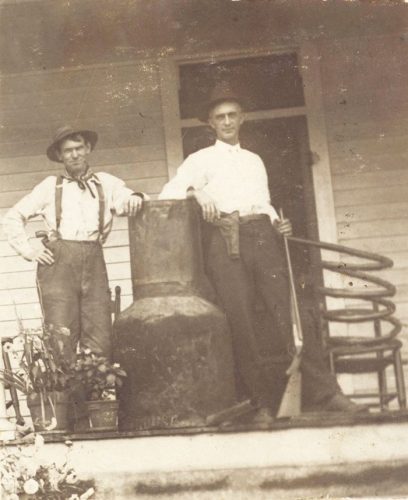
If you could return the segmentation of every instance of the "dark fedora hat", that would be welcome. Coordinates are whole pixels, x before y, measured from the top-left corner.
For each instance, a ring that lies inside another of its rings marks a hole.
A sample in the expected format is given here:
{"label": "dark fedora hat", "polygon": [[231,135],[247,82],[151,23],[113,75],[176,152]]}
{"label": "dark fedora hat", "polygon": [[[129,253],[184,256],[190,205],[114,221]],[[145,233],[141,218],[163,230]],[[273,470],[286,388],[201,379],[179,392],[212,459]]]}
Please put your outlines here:
{"label": "dark fedora hat", "polygon": [[208,99],[200,106],[198,117],[200,121],[204,122],[208,122],[209,116],[214,107],[224,102],[236,102],[242,106],[243,106],[243,100],[239,93],[236,89],[231,86],[228,82],[222,81],[224,82],[220,82],[214,86]]}
{"label": "dark fedora hat", "polygon": [[55,133],[51,145],[47,148],[46,153],[48,158],[52,161],[61,162],[58,157],[57,152],[57,148],[61,141],[73,135],[79,134],[83,137],[85,141],[89,143],[91,147],[91,151],[93,150],[96,144],[98,137],[96,132],[88,130],[74,128],[68,125],[60,127]]}

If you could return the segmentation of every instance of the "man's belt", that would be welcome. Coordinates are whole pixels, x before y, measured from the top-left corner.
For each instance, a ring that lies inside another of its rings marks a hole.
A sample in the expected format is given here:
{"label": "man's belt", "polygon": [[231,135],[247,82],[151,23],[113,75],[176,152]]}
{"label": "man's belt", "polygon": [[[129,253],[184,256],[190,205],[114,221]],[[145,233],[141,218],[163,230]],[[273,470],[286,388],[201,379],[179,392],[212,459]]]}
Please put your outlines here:
{"label": "man's belt", "polygon": [[269,217],[268,215],[264,214],[248,214],[250,215],[240,216],[239,219],[239,223],[244,223],[253,221],[258,220],[268,219]]}

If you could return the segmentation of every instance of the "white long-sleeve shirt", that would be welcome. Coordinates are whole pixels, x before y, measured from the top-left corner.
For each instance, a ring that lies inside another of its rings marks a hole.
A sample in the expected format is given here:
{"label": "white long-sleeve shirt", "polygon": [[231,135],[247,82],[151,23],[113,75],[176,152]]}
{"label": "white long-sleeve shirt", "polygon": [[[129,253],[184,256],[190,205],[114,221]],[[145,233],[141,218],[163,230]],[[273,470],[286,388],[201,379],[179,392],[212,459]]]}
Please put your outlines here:
{"label": "white long-sleeve shirt", "polygon": [[[19,254],[26,258],[31,255],[33,248],[30,244],[25,229],[26,222],[32,217],[39,216],[43,218],[47,231],[56,230],[55,198],[56,176],[49,176],[35,186],[33,190],[10,209],[4,217],[3,224],[9,243]],[[81,189],[77,183],[63,179],[61,220],[59,230],[61,238],[69,240],[88,241],[98,240],[99,234],[99,200],[94,183],[98,182],[93,178],[88,181],[95,195],[93,198],[88,189]],[[103,240],[107,237],[111,229],[113,211],[118,215],[123,215],[127,203],[133,191],[126,187],[121,179],[106,173],[101,172],[96,174],[103,188],[105,201]]]}
{"label": "white long-sleeve shirt", "polygon": [[233,146],[218,140],[214,145],[200,150],[188,156],[178,169],[176,176],[167,183],[160,194],[158,199],[185,199],[189,187],[206,192],[214,201],[220,211],[228,213],[238,210],[241,216],[252,214],[268,214],[272,222],[279,218],[275,210],[271,205],[266,170],[262,160],[259,156],[245,149],[241,148],[239,144]]}

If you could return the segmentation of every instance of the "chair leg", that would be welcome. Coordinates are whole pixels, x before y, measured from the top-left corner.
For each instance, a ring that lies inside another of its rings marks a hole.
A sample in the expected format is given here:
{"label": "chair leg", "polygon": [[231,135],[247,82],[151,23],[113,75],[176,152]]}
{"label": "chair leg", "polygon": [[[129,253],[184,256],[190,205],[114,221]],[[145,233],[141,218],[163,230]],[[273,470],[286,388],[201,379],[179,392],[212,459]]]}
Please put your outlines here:
{"label": "chair leg", "polygon": [[335,361],[333,352],[329,351],[329,362],[330,370],[332,374],[336,375],[335,365]]}
{"label": "chair leg", "polygon": [[381,369],[377,372],[378,377],[379,397],[380,407],[381,411],[385,409],[388,409],[387,390],[387,383],[385,374],[385,370]]}
{"label": "chair leg", "polygon": [[406,393],[404,377],[401,355],[400,349],[396,349],[393,354],[394,362],[394,366],[396,385],[398,401],[401,410],[406,408]]}
{"label": "chair leg", "polygon": [[[19,400],[18,396],[17,391],[12,385],[8,389],[10,393],[12,403],[16,417],[16,421],[18,425],[24,425],[25,422],[21,414],[20,409]],[[4,366],[6,370],[11,371],[12,369],[9,354],[2,349],[2,354],[3,358]]]}

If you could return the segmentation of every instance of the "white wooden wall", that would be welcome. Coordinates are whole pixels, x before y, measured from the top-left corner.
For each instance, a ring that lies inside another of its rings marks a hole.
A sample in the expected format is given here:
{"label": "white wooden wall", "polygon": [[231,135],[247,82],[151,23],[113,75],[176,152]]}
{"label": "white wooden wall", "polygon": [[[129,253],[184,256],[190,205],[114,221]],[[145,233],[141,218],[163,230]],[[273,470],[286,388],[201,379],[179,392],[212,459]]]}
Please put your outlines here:
{"label": "white wooden wall", "polygon": [[[167,170],[164,146],[158,68],[153,61],[142,61],[137,63],[30,74],[5,76],[1,79],[0,176],[0,217],[11,206],[46,176],[59,171],[60,165],[48,161],[44,154],[55,129],[65,123],[96,130],[99,135],[99,142],[90,159],[94,171],[105,171],[124,179],[130,188],[153,195],[159,192],[167,177]],[[26,327],[30,327],[39,324],[40,312],[35,285],[35,266],[16,255],[6,242],[2,229],[0,229],[0,330],[2,337],[15,333],[17,328],[13,300]],[[131,302],[131,291],[127,223],[127,218],[116,218],[112,232],[105,246],[105,252],[111,288],[118,284],[122,286],[124,307]],[[39,220],[28,223],[28,232],[32,235],[43,226]]]}
{"label": "white wooden wall", "polygon": [[322,79],[334,194],[339,243],[383,254],[393,259],[394,267],[390,270],[381,271],[380,275],[397,286],[398,292],[394,299],[397,304],[396,316],[405,323],[401,336],[405,342],[405,359],[408,355],[408,128],[408,60],[406,56],[406,44],[399,36],[370,38],[353,38],[320,44]]}

